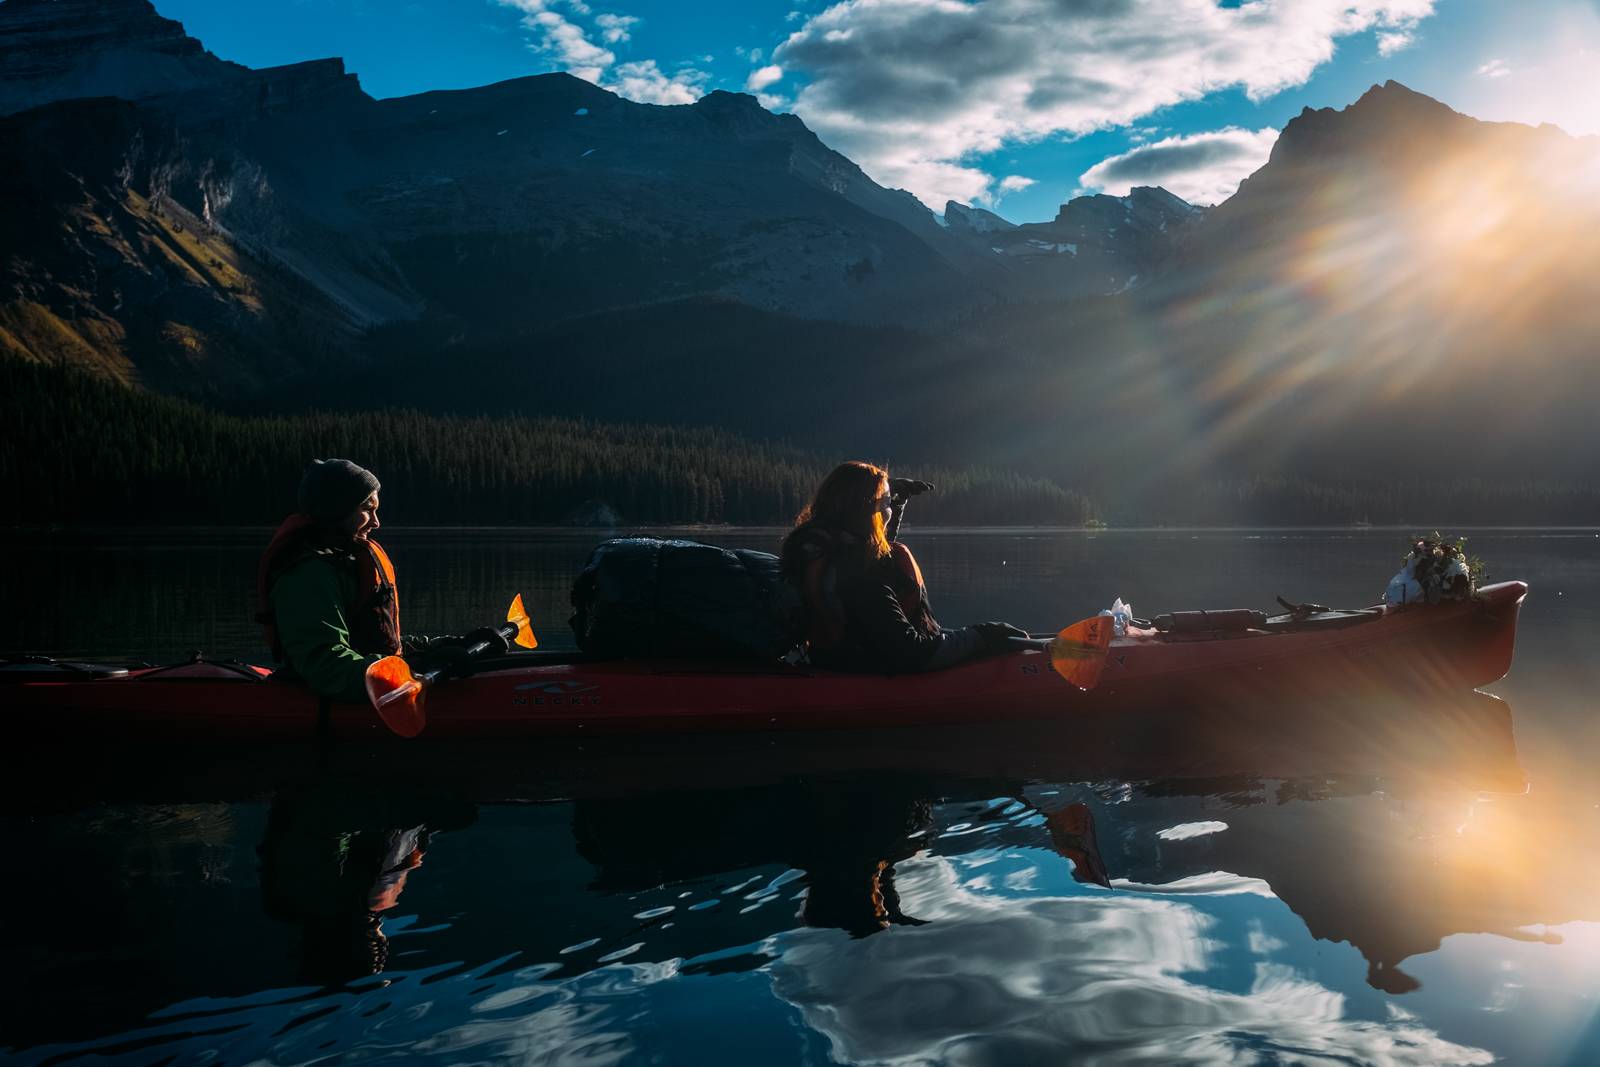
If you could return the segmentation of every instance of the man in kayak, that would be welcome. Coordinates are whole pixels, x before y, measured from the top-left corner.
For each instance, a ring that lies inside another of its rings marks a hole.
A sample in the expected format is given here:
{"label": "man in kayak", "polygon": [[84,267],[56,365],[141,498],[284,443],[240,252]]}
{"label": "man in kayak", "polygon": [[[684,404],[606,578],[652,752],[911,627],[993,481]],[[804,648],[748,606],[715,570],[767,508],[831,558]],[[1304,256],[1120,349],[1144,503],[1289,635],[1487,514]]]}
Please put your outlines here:
{"label": "man in kayak", "polygon": [[417,652],[443,665],[460,656],[463,646],[484,638],[506,645],[497,632],[488,627],[463,637],[401,638],[395,571],[386,551],[371,537],[379,528],[379,479],[369,471],[346,459],[313,460],[304,473],[298,491],[298,511],[283,521],[261,559],[258,571],[258,620],[265,628],[268,643],[282,668],[276,675],[303,682],[326,699],[363,702],[366,667],[383,656]]}
{"label": "man in kayak", "polygon": [[943,629],[932,615],[920,569],[908,548],[892,540],[908,497],[933,488],[925,482],[889,478],[885,469],[853,460],[839,465],[826,477],[784,541],[781,556],[784,576],[802,590],[807,609],[809,650],[812,663],[827,669],[897,673],[936,670],[976,657],[1029,646],[1027,632],[1003,622],[980,623],[957,630]]}

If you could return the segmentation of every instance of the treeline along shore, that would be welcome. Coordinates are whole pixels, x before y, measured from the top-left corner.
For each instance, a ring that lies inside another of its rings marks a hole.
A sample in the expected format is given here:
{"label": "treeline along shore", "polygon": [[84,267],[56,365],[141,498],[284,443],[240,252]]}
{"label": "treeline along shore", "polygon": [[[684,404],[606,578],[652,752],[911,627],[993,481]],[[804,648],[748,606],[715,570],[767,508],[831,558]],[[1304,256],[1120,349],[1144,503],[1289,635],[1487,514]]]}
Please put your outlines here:
{"label": "treeline along shore", "polygon": [[[381,474],[386,519],[412,524],[785,524],[793,520],[827,469],[839,459],[712,430],[541,417],[458,417],[398,410],[253,416],[229,414],[73,370],[16,359],[0,359],[0,476],[11,524],[265,524],[290,511],[302,466],[309,457],[351,456]],[[1080,525],[1097,520],[1119,525],[1344,525],[1365,520],[1374,524],[1585,525],[1600,523],[1600,488],[1537,482],[1509,483],[1460,477],[1412,477],[1388,483],[1337,484],[1284,475],[1225,476],[1174,487],[1157,503],[1132,508],[1024,472],[917,464],[899,471],[935,481],[939,491],[915,501],[916,525]]]}
{"label": "treeline along shore", "polygon": [[[380,474],[385,519],[418,524],[773,524],[788,523],[805,504],[833,460],[712,430],[539,417],[450,417],[400,410],[245,417],[218,412],[186,400],[155,395],[79,372],[15,360],[0,360],[4,445],[0,477],[17,523],[266,523],[291,510],[299,475],[309,457],[349,456]],[[936,483],[940,491],[916,502],[918,523],[1079,525],[1095,516],[1087,497],[1042,478],[976,468],[917,467],[916,473]]]}

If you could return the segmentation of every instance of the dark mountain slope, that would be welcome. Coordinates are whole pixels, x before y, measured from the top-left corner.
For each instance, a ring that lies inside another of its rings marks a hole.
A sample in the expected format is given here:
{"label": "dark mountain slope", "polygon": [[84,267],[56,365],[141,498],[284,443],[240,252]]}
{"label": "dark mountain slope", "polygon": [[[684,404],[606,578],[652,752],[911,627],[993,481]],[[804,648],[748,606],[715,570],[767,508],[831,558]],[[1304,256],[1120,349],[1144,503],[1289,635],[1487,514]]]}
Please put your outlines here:
{"label": "dark mountain slope", "polygon": [[[1003,297],[1012,272],[1001,256],[954,238],[909,194],[879,187],[791,116],[769,114],[744,94],[713,93],[692,106],[637,105],[563,73],[472,89],[374,102],[335,59],[256,71],[216,59],[143,0],[8,0],[0,5],[0,110],[13,110],[0,137],[0,166],[28,170],[8,191],[54,214],[8,231],[0,305],[12,349],[61,355],[172,389],[243,398],[254,388],[384,358],[360,344],[361,334],[382,323],[416,322],[457,341],[491,344],[571,316],[708,295],[790,315],[875,326],[940,321]],[[290,342],[253,318],[219,316],[211,283],[169,270],[164,257],[120,254],[125,285],[94,285],[108,204],[138,194],[153,217],[180,217],[211,258],[236,263],[235,289],[266,290],[272,273],[305,290],[314,317],[332,309],[313,346],[284,347],[274,368],[264,339]],[[202,375],[186,381],[163,336],[176,332],[209,353]],[[132,114],[110,129],[85,94],[133,100]],[[29,145],[46,136],[56,141],[54,168],[28,163]],[[59,155],[94,148],[84,175]],[[86,188],[99,206],[85,214],[68,209]],[[132,168],[119,165],[157,150],[160,159]],[[141,269],[150,277],[142,287],[126,276]]]}
{"label": "dark mountain slope", "polygon": [[345,307],[269,257],[259,257],[206,220],[205,213],[236,159],[199,152],[169,121],[123,101],[103,98],[62,102],[0,119],[0,202],[29,206],[0,212],[0,350],[28,358],[92,367],[122,381],[137,381],[161,389],[227,395],[252,390],[345,353],[361,339]]}
{"label": "dark mountain slope", "polygon": [[1418,476],[1584,480],[1597,476],[1591,409],[1599,390],[1600,149],[1554,129],[1477,122],[1391,82],[1342,110],[1307,111],[1287,125],[1268,164],[1204,216],[1159,189],[1071,200],[1052,222],[1014,227],[979,209],[947,207],[944,227],[908,194],[879,187],[791,116],[769,114],[743,94],[714,93],[692,106],[636,105],[564,74],[376,102],[332,59],[256,72],[215,58],[142,0],[3,0],[0,12],[0,109],[24,108],[0,120],[0,349],[241,406],[428,404],[444,409],[718,423],[823,449],[1035,467],[1135,513],[1168,514],[1175,494],[1219,477],[1313,475],[1327,483]]}
{"label": "dark mountain slope", "polygon": [[186,34],[180,23],[161,17],[150,3],[139,0],[110,3],[97,0],[8,0],[0,6],[0,115],[65,99],[110,96],[133,100],[212,85],[244,76],[248,69],[219,59]]}

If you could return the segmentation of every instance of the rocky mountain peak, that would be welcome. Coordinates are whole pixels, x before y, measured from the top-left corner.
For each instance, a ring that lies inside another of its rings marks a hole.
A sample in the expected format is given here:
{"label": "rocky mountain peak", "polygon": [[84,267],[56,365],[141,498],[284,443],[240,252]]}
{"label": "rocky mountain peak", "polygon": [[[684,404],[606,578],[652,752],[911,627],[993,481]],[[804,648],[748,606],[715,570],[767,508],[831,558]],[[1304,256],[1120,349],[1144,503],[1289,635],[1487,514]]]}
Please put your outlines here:
{"label": "rocky mountain peak", "polygon": [[1016,225],[992,212],[979,208],[969,207],[949,200],[944,209],[944,218],[947,225],[953,230],[981,234],[1003,232],[1016,229]]}
{"label": "rocky mountain peak", "polygon": [[1391,79],[1380,85],[1374,85],[1352,104],[1342,110],[1346,112],[1360,112],[1385,111],[1391,114],[1399,112],[1440,117],[1459,114],[1441,102]]}
{"label": "rocky mountain peak", "polygon": [[1434,99],[1391,80],[1368,89],[1356,102],[1342,109],[1305,109],[1284,127],[1268,161],[1285,166],[1325,166],[1337,160],[1378,162],[1430,152],[1441,142],[1457,136],[1476,122]]}
{"label": "rocky mountain peak", "polygon": [[1125,200],[1136,214],[1141,212],[1152,213],[1177,218],[1189,217],[1202,213],[1203,209],[1191,204],[1162,187],[1141,186],[1132,188]]}
{"label": "rocky mountain peak", "polygon": [[1090,232],[1130,228],[1138,230],[1164,230],[1173,223],[1192,220],[1202,214],[1204,210],[1189,204],[1161,187],[1135,187],[1124,197],[1096,194],[1076,197],[1062,205],[1054,222],[1055,226]]}
{"label": "rocky mountain peak", "polygon": [[148,0],[8,0],[0,5],[0,113],[10,113],[62,99],[102,96],[136,99],[191,89],[242,73],[245,68],[218,59],[187,33],[179,22],[162,17]]}
{"label": "rocky mountain peak", "polygon": [[1077,197],[1062,206],[1055,220],[1015,225],[991,212],[947,201],[944,213],[947,234],[998,259],[1010,273],[1010,292],[1043,299],[1128,292],[1145,284],[1163,269],[1181,235],[1206,213],[1160,187],[1136,187],[1123,197],[1100,194]]}
{"label": "rocky mountain peak", "polygon": [[0,5],[0,25],[67,29],[80,36],[95,36],[105,39],[178,39],[195,43],[185,33],[181,23],[161,16],[150,0],[8,0]]}
{"label": "rocky mountain peak", "polygon": [[752,94],[716,89],[702,97],[691,106],[704,113],[753,113],[765,111]]}
{"label": "rocky mountain peak", "polygon": [[751,94],[714,90],[690,106],[694,113],[701,116],[717,128],[740,138],[755,136],[778,136],[791,137],[802,133],[810,138],[810,132],[799,119],[791,115],[777,115],[768,111]]}

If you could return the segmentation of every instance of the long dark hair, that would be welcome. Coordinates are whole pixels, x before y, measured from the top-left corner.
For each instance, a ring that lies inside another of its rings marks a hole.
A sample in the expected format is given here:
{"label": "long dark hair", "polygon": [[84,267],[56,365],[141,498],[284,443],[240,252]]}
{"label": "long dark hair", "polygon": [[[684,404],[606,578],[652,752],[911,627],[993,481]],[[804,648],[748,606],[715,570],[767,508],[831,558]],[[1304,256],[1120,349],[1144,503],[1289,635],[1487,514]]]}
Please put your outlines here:
{"label": "long dark hair", "polygon": [[882,514],[874,508],[874,502],[887,487],[888,471],[864,461],[847,461],[836,466],[821,482],[812,500],[797,516],[794,529],[784,539],[782,553],[783,569],[796,576],[804,570],[806,545],[826,542],[836,552],[849,550],[859,554],[863,564],[887,557],[891,551]]}

